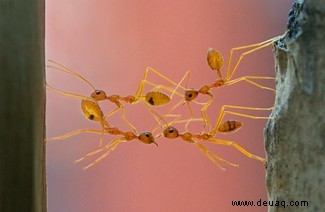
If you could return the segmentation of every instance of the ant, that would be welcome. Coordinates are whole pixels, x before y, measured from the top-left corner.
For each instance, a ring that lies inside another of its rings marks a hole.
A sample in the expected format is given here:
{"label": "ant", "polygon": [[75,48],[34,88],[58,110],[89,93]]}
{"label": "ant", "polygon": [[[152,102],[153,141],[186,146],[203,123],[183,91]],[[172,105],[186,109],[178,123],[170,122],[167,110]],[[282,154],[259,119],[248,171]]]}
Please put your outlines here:
{"label": "ant", "polygon": [[[166,123],[163,132],[157,135],[156,138],[160,137],[163,135],[165,138],[172,139],[179,137],[183,140],[190,143],[194,143],[212,162],[222,170],[226,170],[216,162],[218,160],[222,162],[231,166],[237,167],[240,165],[231,163],[221,158],[215,154],[211,152],[205,147],[200,143],[196,140],[207,141],[217,144],[223,145],[232,146],[248,157],[257,160],[261,162],[265,165],[267,160],[258,156],[252,154],[236,143],[231,141],[219,139],[214,138],[217,133],[232,133],[237,131],[243,126],[242,122],[234,120],[230,120],[222,122],[226,114],[236,115],[238,116],[255,119],[268,119],[268,117],[253,116],[241,113],[230,111],[227,109],[235,109],[258,110],[270,110],[273,108],[253,108],[240,106],[224,105],[221,109],[219,117],[217,119],[215,126],[209,133],[203,132],[196,134],[189,132],[185,126],[185,133],[179,133],[178,129],[172,125],[176,123],[181,123],[188,122],[188,120],[184,120],[176,121],[176,118],[173,122],[167,123],[164,121]],[[199,119],[195,119],[191,118],[190,120],[195,121],[204,121],[203,118]],[[163,117],[160,118],[163,119]]]}
{"label": "ant", "polygon": [[[217,126],[211,131],[210,132],[215,134],[218,126],[221,122],[225,114],[230,114],[243,117],[254,119],[267,119],[270,117],[265,117],[249,115],[244,113],[240,113],[232,111],[232,109],[246,110],[255,111],[269,111],[273,109],[273,107],[265,108],[250,107],[244,106],[227,105],[223,105],[221,108],[220,115],[215,126]],[[169,111],[165,113],[162,117],[168,116],[170,112],[171,112],[181,104],[187,103],[189,107],[191,114],[191,118],[187,120],[187,122],[185,125],[185,130],[189,131],[188,130],[188,126],[190,122],[195,121],[193,117],[193,113],[190,106],[189,102],[185,100],[178,103],[173,106]],[[213,96],[211,92],[210,91],[212,99],[211,97],[208,102],[206,102],[201,110],[201,112],[206,110],[213,98]],[[205,124],[208,119],[207,114],[202,112],[201,116],[204,123]],[[208,121],[209,125],[210,127],[210,122]],[[189,74],[189,73],[190,72],[186,73]],[[203,103],[198,103],[201,104]],[[208,125],[203,125],[206,126]]]}
{"label": "ant", "polygon": [[[237,83],[241,81],[245,81],[256,86],[262,88],[260,89],[265,89],[270,90],[275,92],[275,90],[271,88],[263,86],[257,83],[250,80],[251,79],[275,79],[274,77],[256,76],[246,76],[242,77],[232,80],[231,79],[244,56],[248,55],[261,49],[269,46],[281,39],[287,34],[285,34],[270,39],[263,42],[253,44],[237,47],[231,49],[226,72],[226,76],[224,79],[220,71],[224,63],[222,55],[217,51],[213,48],[209,48],[207,54],[207,62],[211,69],[216,71],[219,78],[212,84],[207,87],[211,88],[220,87]],[[232,69],[230,68],[232,60],[233,52],[239,50],[243,50],[246,49],[251,49],[241,53],[235,65]],[[205,90],[203,87],[199,90]]]}
{"label": "ant", "polygon": [[[89,153],[83,157],[79,159],[75,160],[75,163],[78,163],[89,157],[90,157],[99,153],[106,150],[107,151],[103,154],[93,162],[87,166],[82,169],[85,170],[97,164],[98,163],[111,153],[112,153],[119,143],[138,139],[141,142],[147,144],[155,144],[158,148],[158,145],[155,140],[152,134],[152,132],[153,132],[159,128],[159,125],[157,128],[156,125],[160,123],[158,119],[151,132],[147,131],[137,134],[136,134],[130,131],[124,132],[115,127],[105,127],[104,135],[105,134],[115,135],[119,135],[123,136],[112,141],[106,145],[94,151]],[[96,130],[85,129],[81,129],[65,135],[64,138],[83,132],[86,132],[100,134],[102,133],[102,131]],[[183,120],[179,121],[175,121],[181,116],[177,116],[175,120],[172,122],[177,123],[182,123],[185,121]],[[164,119],[158,115],[159,114],[153,114],[160,118],[161,119],[159,120]],[[194,119],[194,121],[202,121],[202,119]],[[57,139],[62,139],[60,138],[54,138]]]}
{"label": "ant", "polygon": [[[226,170],[217,162],[217,160],[221,162],[234,167],[238,167],[239,165],[227,161],[222,158],[211,152],[204,146],[196,140],[208,141],[217,144],[223,145],[232,146],[248,157],[254,159],[258,160],[264,164],[267,163],[265,159],[258,156],[252,154],[234,142],[226,140],[215,139],[213,133],[206,133],[194,134],[187,131],[183,133],[179,133],[179,132],[174,126],[170,125],[163,130],[162,134],[165,138],[172,139],[180,137],[184,141],[195,144],[217,167],[224,171]],[[234,132],[238,130],[242,127],[242,122],[234,120],[229,120],[220,124],[216,131],[224,133],[230,133]],[[160,137],[161,135],[156,136]]]}
{"label": "ant", "polygon": [[[209,118],[208,117],[206,111],[212,102],[214,97],[213,93],[211,91],[212,88],[217,88],[232,85],[239,82],[244,81],[263,89],[269,90],[275,92],[275,90],[271,88],[261,85],[251,80],[256,79],[275,80],[275,77],[259,76],[246,76],[240,77],[236,79],[231,80],[236,70],[243,58],[245,56],[266,47],[271,45],[286,35],[286,32],[284,35],[278,36],[262,42],[245,46],[237,47],[231,49],[226,72],[226,76],[227,77],[223,78],[220,70],[224,63],[223,58],[219,52],[212,48],[209,49],[207,55],[207,61],[211,69],[216,71],[218,77],[213,84],[209,85],[205,85],[197,90],[193,88],[187,88],[187,84],[189,76],[189,72],[185,75],[187,75],[186,87],[178,85],[177,88],[179,87],[185,91],[183,105],[185,102],[187,103],[192,117],[193,117],[193,112],[191,108],[189,103],[197,98],[199,94],[207,95],[211,98],[205,103],[198,103],[204,105],[201,110],[202,117],[204,121],[204,126],[210,126]],[[231,70],[230,65],[231,65],[233,52],[238,50],[242,50],[244,49],[251,49],[244,52],[240,55],[238,60],[233,68]],[[166,79],[171,83],[176,86],[176,83],[171,81],[170,79]],[[180,105],[180,103],[174,106],[171,111]],[[253,110],[258,110],[258,108],[249,108]],[[190,118],[189,121],[186,125],[187,126],[191,120]]]}
{"label": "ant", "polygon": [[[74,71],[59,63],[52,60],[48,61],[52,63],[57,66],[50,65],[46,66],[69,74],[70,74],[80,79],[88,84],[94,91],[90,94],[90,98],[86,97],[86,98],[94,100],[96,102],[104,100],[108,100],[116,105],[117,107],[106,115],[105,114],[105,118],[112,115],[121,109],[122,117],[127,124],[132,128],[135,133],[137,133],[136,128],[126,119],[124,106],[121,101],[131,104],[135,104],[142,101],[146,101],[149,111],[153,114],[155,114],[154,110],[149,106],[161,106],[166,104],[169,102],[176,91],[176,89],[169,88],[165,86],[155,84],[146,80],[148,72],[153,69],[147,68],[143,79],[140,84],[138,88],[135,96],[131,95],[124,97],[117,95],[112,95],[108,96],[105,91],[97,89],[87,80],[82,76]],[[84,99],[85,97],[80,95],[70,93],[61,91],[52,87],[47,84],[48,89],[57,93],[65,96],[79,98]],[[154,86],[153,90],[143,95],[144,87],[145,83]],[[163,92],[158,91],[156,90],[162,88],[172,92],[171,96],[169,96]],[[159,75],[166,79],[168,78],[163,75]]]}

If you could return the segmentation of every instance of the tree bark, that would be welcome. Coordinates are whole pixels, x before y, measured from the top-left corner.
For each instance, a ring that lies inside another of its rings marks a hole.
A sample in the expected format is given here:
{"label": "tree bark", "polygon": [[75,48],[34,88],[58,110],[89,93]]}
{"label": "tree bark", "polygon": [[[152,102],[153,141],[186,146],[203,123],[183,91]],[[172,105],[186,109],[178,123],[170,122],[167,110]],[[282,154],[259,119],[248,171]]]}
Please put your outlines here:
{"label": "tree bark", "polygon": [[[274,48],[276,61],[277,92],[275,104],[272,114],[273,118],[269,120],[265,129],[265,143],[267,155],[267,174],[266,181],[269,198],[269,203],[274,205],[269,207],[269,211],[325,211],[325,189],[325,85],[325,5],[323,0],[296,0],[289,14],[288,27],[288,33],[285,39],[277,43]],[[275,206],[277,200],[279,205]]]}
{"label": "tree bark", "polygon": [[45,106],[45,95],[44,80],[45,76],[44,65],[44,39],[45,9],[44,0],[0,0],[0,92],[1,96],[0,109],[0,211],[6,212],[25,211],[46,211],[45,155],[44,134]]}

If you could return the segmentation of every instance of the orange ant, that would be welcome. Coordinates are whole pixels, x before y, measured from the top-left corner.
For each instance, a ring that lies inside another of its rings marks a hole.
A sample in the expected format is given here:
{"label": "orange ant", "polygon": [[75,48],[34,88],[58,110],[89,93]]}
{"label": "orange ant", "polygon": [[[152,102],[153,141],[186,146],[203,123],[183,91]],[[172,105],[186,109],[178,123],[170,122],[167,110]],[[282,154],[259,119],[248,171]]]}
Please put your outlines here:
{"label": "orange ant", "polygon": [[[219,117],[218,117],[214,128],[208,133],[204,132],[197,134],[190,133],[185,126],[186,133],[181,133],[172,125],[176,123],[181,123],[188,122],[188,120],[175,121],[178,119],[175,119],[172,123],[167,123],[165,128],[162,133],[161,133],[156,136],[157,138],[163,135],[169,139],[173,139],[179,137],[186,141],[190,143],[194,143],[213,163],[221,169],[226,170],[218,164],[216,160],[220,161],[231,166],[238,167],[238,165],[229,162],[223,159],[211,152],[205,147],[200,143],[196,140],[208,141],[217,144],[225,145],[234,147],[248,157],[260,161],[264,164],[267,163],[265,159],[258,156],[252,154],[234,142],[226,140],[216,139],[214,138],[217,133],[231,133],[235,132],[241,128],[243,124],[239,121],[234,120],[230,120],[222,122],[223,118],[227,114],[235,115],[248,118],[257,119],[268,119],[268,117],[264,117],[254,116],[236,112],[230,111],[228,109],[235,109],[258,110],[270,110],[273,108],[255,108],[239,106],[225,105],[221,108]],[[195,119],[191,118],[190,120],[195,121],[200,121],[205,120],[203,118],[199,119]],[[163,119],[163,117],[160,118]]]}
{"label": "orange ant", "polygon": [[[69,97],[77,98],[81,99],[81,107],[84,114],[88,119],[95,121],[100,121],[102,127],[102,131],[95,130],[89,129],[81,129],[73,131],[64,135],[50,138],[46,139],[45,142],[49,140],[62,140],[72,136],[83,132],[92,133],[97,133],[101,132],[102,136],[101,135],[100,146],[101,146],[104,134],[125,135],[120,131],[116,130],[112,132],[112,129],[106,120],[107,117],[113,114],[120,108],[122,108],[122,115],[124,119],[124,106],[118,101],[121,100],[132,104],[139,100],[144,87],[144,83],[149,83],[157,88],[160,86],[153,84],[155,83],[146,82],[146,79],[141,83],[137,92],[137,97],[132,96],[132,99],[130,96],[126,97],[121,97],[114,95],[107,97],[104,91],[95,89],[93,85],[83,77],[77,73],[69,69],[58,63],[51,61],[61,67],[60,68],[53,66],[47,66],[67,73],[68,73],[79,78],[84,81],[91,86],[94,90],[90,98],[85,96],[62,91],[51,86],[46,83],[47,89],[48,89],[61,95]],[[168,95],[158,91],[152,91],[147,93],[145,97],[144,97],[149,104],[156,106],[162,105],[169,101],[170,99]],[[112,99],[115,98],[115,103],[118,107],[112,111],[108,114],[104,116],[102,111],[99,105],[98,106],[98,101],[107,99],[113,102]],[[149,109],[155,117],[160,116],[149,107]],[[137,134],[135,127],[133,125],[129,124],[136,134]],[[165,88],[171,91],[175,92],[175,89]]]}
{"label": "orange ant", "polygon": [[[105,91],[97,89],[87,80],[82,76],[74,71],[59,63],[52,60],[48,60],[57,66],[48,65],[48,67],[70,74],[82,80],[88,84],[94,91],[90,95],[91,98],[87,97],[85,98],[92,99],[97,103],[97,101],[108,100],[116,105],[117,107],[106,115],[104,118],[114,114],[121,108],[122,117],[125,121],[133,130],[133,131],[137,133],[136,128],[125,118],[125,114],[124,105],[119,101],[123,101],[131,104],[135,104],[141,101],[145,101],[147,104],[146,105],[152,114],[156,114],[153,110],[149,105],[156,106],[161,106],[166,104],[169,102],[176,91],[176,89],[169,88],[162,85],[157,85],[153,83],[146,80],[148,72],[152,69],[151,68],[147,68],[143,79],[140,84],[138,88],[135,96],[131,95],[125,96],[127,97],[122,97],[118,95],[114,95],[108,96],[106,95]],[[48,89],[65,96],[79,98],[84,99],[85,97],[80,95],[64,92],[47,85]],[[143,96],[144,85],[147,84],[154,86],[154,89]],[[163,88],[167,90],[172,92],[171,96],[169,96],[163,92],[157,91],[158,88]],[[168,78],[162,75],[158,75],[166,79]]]}
{"label": "orange ant", "polygon": [[[251,80],[256,79],[275,80],[275,77],[257,76],[246,76],[240,77],[236,79],[231,80],[231,79],[243,57],[249,54],[271,45],[275,42],[282,38],[286,34],[279,36],[275,37],[263,42],[244,46],[234,48],[230,50],[230,55],[226,72],[226,78],[222,77],[220,70],[224,62],[223,58],[220,53],[213,49],[209,49],[207,55],[207,59],[208,63],[212,70],[216,70],[218,78],[213,84],[209,85],[204,85],[198,90],[192,88],[184,88],[183,86],[178,85],[181,89],[185,90],[184,100],[183,103],[187,103],[192,117],[193,117],[193,113],[191,108],[189,102],[193,101],[200,94],[208,95],[210,98],[204,105],[201,110],[202,117],[204,121],[204,126],[210,126],[210,124],[206,111],[212,102],[214,97],[211,91],[212,88],[218,88],[224,86],[232,85],[239,82],[244,81],[256,86],[262,89],[270,90],[274,92],[276,91],[271,88],[263,86]],[[238,61],[232,69],[230,67],[232,60],[233,51],[242,50],[244,49],[251,49],[244,52],[240,55]],[[171,110],[175,109],[181,103],[177,103]],[[171,81],[170,79],[166,79],[171,83],[176,86],[176,83]],[[187,72],[187,78],[186,87],[187,87],[187,84],[189,76],[189,72]],[[253,110],[258,110],[258,108],[249,108]],[[189,121],[186,125],[187,126],[191,120],[190,118]]]}
{"label": "orange ant", "polygon": [[[170,125],[163,130],[162,134],[165,138],[172,139],[179,137],[185,141],[191,143],[195,144],[217,167],[224,171],[225,170],[217,161],[217,160],[221,162],[234,167],[240,166],[227,161],[222,158],[211,152],[204,146],[196,140],[208,141],[217,144],[223,145],[232,146],[241,152],[248,157],[260,161],[264,164],[267,163],[265,159],[258,156],[252,154],[234,142],[226,140],[215,139],[213,133],[207,133],[193,134],[187,131],[183,133],[179,133],[179,132],[174,126]],[[238,130],[242,127],[242,122],[233,120],[229,120],[220,124],[216,131],[224,133],[229,133],[234,132]],[[162,135],[158,135],[159,138]]]}
{"label": "orange ant", "polygon": [[[108,150],[93,162],[87,166],[82,169],[85,170],[97,164],[98,163],[111,153],[112,153],[119,143],[138,139],[141,142],[147,144],[154,144],[158,146],[151,132],[153,132],[157,129],[160,128],[155,125],[154,126],[150,133],[149,131],[145,131],[139,134],[136,134],[130,131],[124,132],[115,127],[105,127],[104,134],[117,135],[122,135],[122,137],[120,137],[112,141],[106,145],[90,153],[79,159],[75,160],[75,163],[78,163],[87,158],[97,154],[103,151]],[[86,129],[82,129],[70,133],[60,137],[54,138],[57,139],[63,139],[74,135],[83,132],[101,134],[102,132],[103,131]],[[161,119],[155,118],[157,119],[157,123],[156,124],[160,123],[159,120],[164,119],[157,114],[152,114],[159,117]],[[175,121],[181,116],[177,116],[174,122],[179,123],[185,122],[183,121]],[[200,119],[194,119],[194,121],[203,121]]]}
{"label": "orange ant", "polygon": [[[259,108],[243,106],[225,105],[223,105],[220,112],[220,115],[216,124],[216,127],[210,132],[212,133],[216,132],[217,127],[220,123],[223,118],[225,114],[230,114],[248,118],[255,119],[267,119],[270,117],[263,117],[250,115],[242,113],[235,112],[228,109],[252,110],[257,111],[269,111],[273,109],[273,107],[265,108]],[[187,103],[189,107],[191,115],[191,118],[187,120],[187,122],[185,125],[185,129],[188,130],[188,124],[193,121],[194,121],[193,117],[193,113],[191,107],[189,103],[190,102],[185,96],[185,100],[183,100],[176,104],[166,113],[162,117],[166,116],[181,104]],[[210,127],[210,123],[207,115],[205,111],[212,101],[213,100],[213,96],[211,92],[209,91],[210,98],[208,102],[204,103],[200,103],[196,102],[198,104],[204,104],[204,105],[201,110],[201,116],[204,123],[207,121],[207,122]],[[189,76],[189,72],[185,74]],[[207,126],[206,124],[203,126]]]}

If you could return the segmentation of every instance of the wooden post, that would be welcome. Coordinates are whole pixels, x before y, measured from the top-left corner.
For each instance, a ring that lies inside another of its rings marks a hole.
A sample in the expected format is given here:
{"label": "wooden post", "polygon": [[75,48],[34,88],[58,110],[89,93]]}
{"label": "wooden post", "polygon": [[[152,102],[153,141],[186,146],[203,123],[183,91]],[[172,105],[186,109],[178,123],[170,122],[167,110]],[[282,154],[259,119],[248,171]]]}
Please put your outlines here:
{"label": "wooden post", "polygon": [[269,206],[269,211],[324,211],[325,207],[325,3],[320,0],[297,0],[289,14],[287,38],[275,46],[277,88],[276,103],[272,113],[273,119],[268,121],[265,131],[265,142],[268,162],[267,167],[267,185],[269,201],[274,206]]}
{"label": "wooden post", "polygon": [[44,48],[45,8],[44,0],[0,0],[0,117],[0,211],[4,212],[39,211],[46,211],[46,192],[45,169],[44,121],[45,119],[45,94],[44,81],[45,77],[44,66]]}

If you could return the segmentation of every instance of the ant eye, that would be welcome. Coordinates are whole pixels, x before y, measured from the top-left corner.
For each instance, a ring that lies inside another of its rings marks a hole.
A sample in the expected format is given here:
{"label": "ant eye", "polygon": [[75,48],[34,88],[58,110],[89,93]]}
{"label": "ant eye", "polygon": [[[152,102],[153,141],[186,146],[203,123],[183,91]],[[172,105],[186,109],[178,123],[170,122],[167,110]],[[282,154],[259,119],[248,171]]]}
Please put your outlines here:
{"label": "ant eye", "polygon": [[194,95],[191,94],[189,94],[188,97],[190,98]]}
{"label": "ant eye", "polygon": [[102,93],[101,92],[100,90],[96,90],[96,94],[98,95]]}
{"label": "ant eye", "polygon": [[169,131],[169,133],[173,133],[174,132],[174,128],[170,128]]}
{"label": "ant eye", "polygon": [[145,133],[146,138],[147,137],[150,137],[149,133]]}

